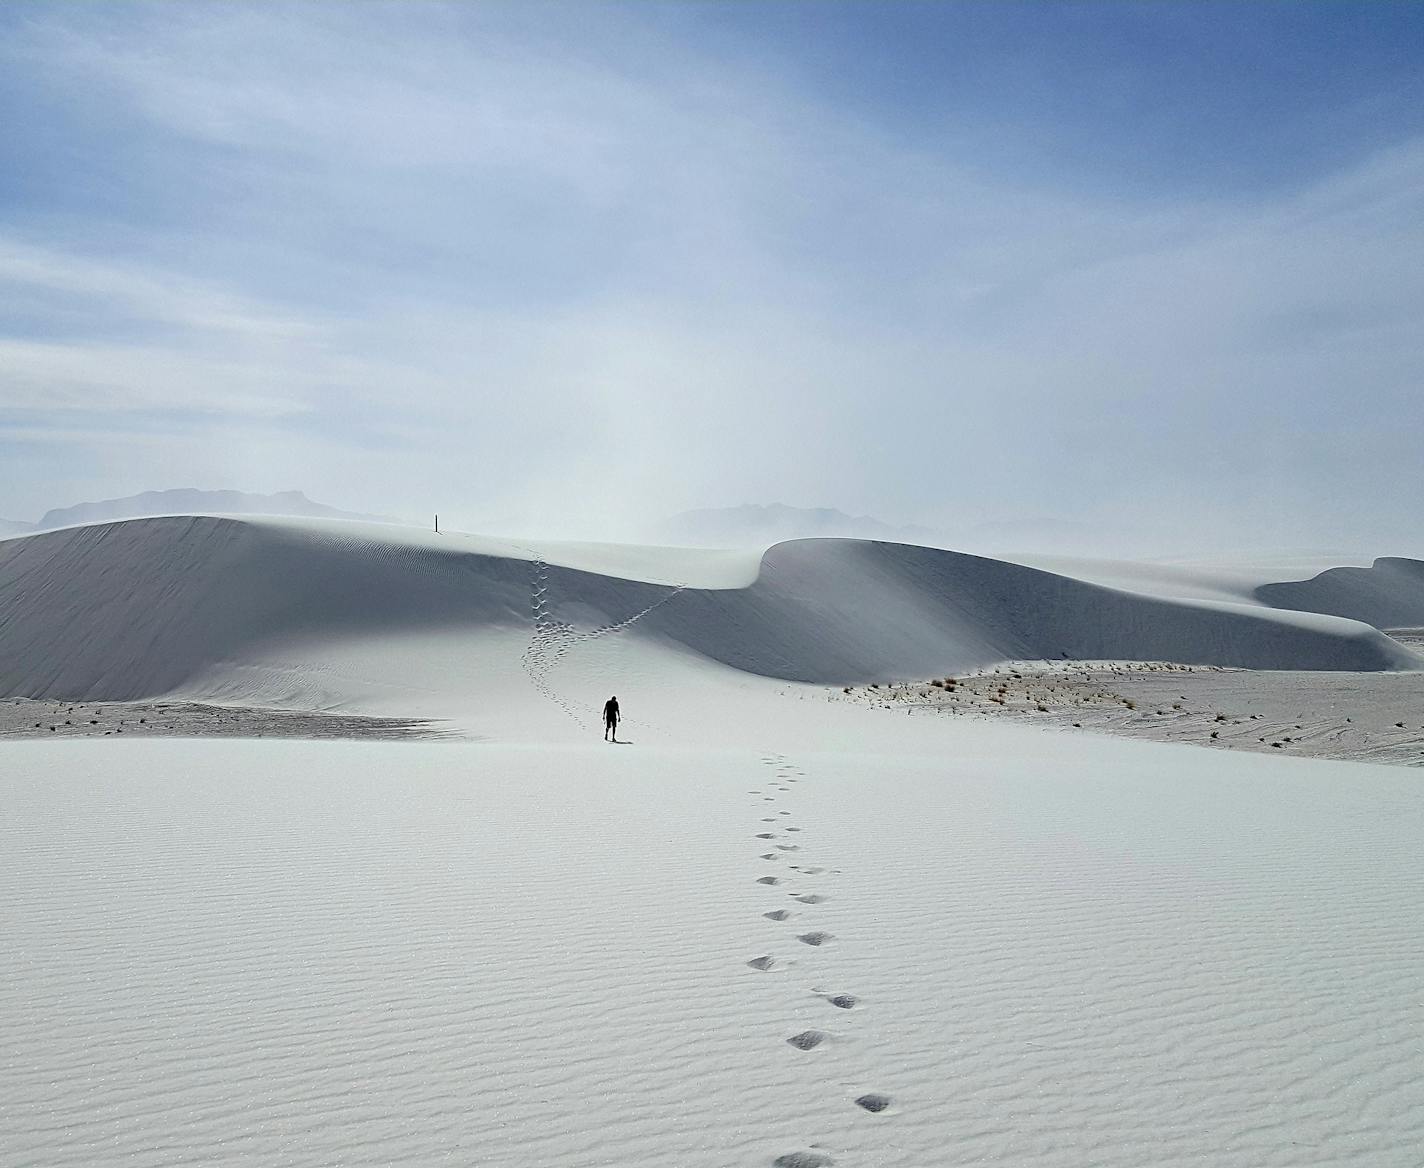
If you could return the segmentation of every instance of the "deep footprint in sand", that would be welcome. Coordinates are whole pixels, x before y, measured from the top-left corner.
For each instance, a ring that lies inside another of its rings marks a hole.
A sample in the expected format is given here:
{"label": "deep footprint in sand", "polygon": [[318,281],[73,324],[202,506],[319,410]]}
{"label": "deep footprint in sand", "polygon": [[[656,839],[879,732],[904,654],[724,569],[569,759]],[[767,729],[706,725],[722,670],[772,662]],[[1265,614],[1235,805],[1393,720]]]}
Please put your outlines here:
{"label": "deep footprint in sand", "polygon": [[829,1003],[838,1008],[845,1009],[851,1009],[855,1007],[859,1000],[855,995],[843,993],[830,996],[827,999]]}
{"label": "deep footprint in sand", "polygon": [[807,1151],[798,1151],[780,1155],[772,1164],[772,1168],[828,1168],[835,1163],[832,1157],[823,1153]]}
{"label": "deep footprint in sand", "polygon": [[871,1093],[858,1097],[854,1103],[871,1113],[881,1113],[890,1107],[893,1101],[889,1096],[876,1093]]}
{"label": "deep footprint in sand", "polygon": [[[804,904],[817,904],[825,902],[830,898],[824,894],[806,893],[792,893],[793,898]],[[762,882],[766,882],[767,878],[763,878]],[[773,882],[777,882],[773,878]]]}
{"label": "deep footprint in sand", "polygon": [[792,1036],[786,1040],[788,1044],[802,1051],[809,1051],[824,1042],[828,1036],[826,1033],[814,1030],[807,1030]]}
{"label": "deep footprint in sand", "polygon": [[757,879],[755,882],[760,884],[771,885],[776,885],[781,883],[781,879],[773,876],[765,876]]}
{"label": "deep footprint in sand", "polygon": [[775,967],[776,963],[774,958],[770,956],[761,956],[745,962],[748,966],[759,971],[768,971]]}
{"label": "deep footprint in sand", "polygon": [[771,840],[776,838],[776,834],[772,832],[763,832],[761,833],[757,833],[754,838]]}
{"label": "deep footprint in sand", "polygon": [[827,932],[819,931],[812,931],[798,936],[798,940],[808,945],[820,947],[834,939],[833,935]]}
{"label": "deep footprint in sand", "polygon": [[782,909],[778,909],[762,914],[767,919],[775,921],[784,921],[788,919],[793,915],[790,910]]}

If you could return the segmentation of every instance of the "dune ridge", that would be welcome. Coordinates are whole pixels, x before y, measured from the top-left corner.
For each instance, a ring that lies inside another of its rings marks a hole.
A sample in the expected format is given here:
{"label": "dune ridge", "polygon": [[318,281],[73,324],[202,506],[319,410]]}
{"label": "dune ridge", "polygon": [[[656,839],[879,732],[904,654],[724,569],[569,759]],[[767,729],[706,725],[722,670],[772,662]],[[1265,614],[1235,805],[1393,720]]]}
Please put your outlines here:
{"label": "dune ridge", "polygon": [[[1342,569],[1328,581],[1336,614],[1146,595],[1004,561],[914,546],[842,539],[791,540],[765,550],[754,578],[739,562],[714,553],[569,545],[540,548],[351,523],[191,516],[120,521],[27,536],[0,543],[0,695],[81,700],[132,700],[179,692],[190,679],[229,667],[251,667],[298,643],[314,664],[332,647],[364,638],[459,635],[473,654],[508,655],[507,645],[527,637],[535,658],[546,658],[569,638],[614,630],[696,654],[750,674],[827,685],[929,676],[1012,659],[1148,659],[1266,669],[1391,670],[1419,668],[1417,655],[1351,614],[1396,616],[1406,609],[1377,604],[1381,579],[1424,593],[1417,561],[1378,561],[1373,570]],[[1272,602],[1315,601],[1322,584],[1260,588]]]}

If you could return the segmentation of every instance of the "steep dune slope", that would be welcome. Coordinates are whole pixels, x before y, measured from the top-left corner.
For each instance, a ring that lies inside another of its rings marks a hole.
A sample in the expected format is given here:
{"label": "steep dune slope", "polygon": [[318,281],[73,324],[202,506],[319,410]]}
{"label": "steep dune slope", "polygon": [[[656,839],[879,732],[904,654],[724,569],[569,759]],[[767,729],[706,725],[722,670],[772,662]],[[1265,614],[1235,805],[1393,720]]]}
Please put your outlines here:
{"label": "steep dune slope", "polygon": [[1116,590],[1008,562],[914,546],[827,539],[782,543],[766,552],[758,581],[738,593],[688,591],[648,616],[646,624],[716,660],[753,672],[814,682],[877,680],[927,676],[1008,659],[1146,659],[1267,669],[1370,670],[1416,667],[1414,656],[1374,630],[1355,622],[1220,603],[1175,601]]}
{"label": "steep dune slope", "polygon": [[343,537],[341,524],[304,528],[209,517],[140,519],[42,534],[0,544],[0,693],[119,701],[166,693],[211,663],[260,652],[263,643],[320,637],[331,639],[452,624],[514,626],[528,618],[528,565],[514,560],[424,549],[416,553],[397,545]]}
{"label": "steep dune slope", "polygon": [[1424,562],[1412,559],[1386,557],[1374,560],[1372,567],[1335,567],[1322,572],[1308,580],[1267,584],[1256,589],[1256,596],[1263,603],[1277,607],[1333,615],[1361,621],[1382,629],[1424,626]]}
{"label": "steep dune slope", "polygon": [[[1333,617],[1150,598],[1000,561],[918,547],[847,540],[798,540],[770,548],[754,581],[739,587],[741,568],[676,552],[636,549],[625,557],[644,580],[615,575],[617,549],[532,549],[337,523],[174,517],[104,524],[36,535],[0,543],[0,694],[97,700],[131,699],[171,693],[199,674],[210,680],[225,667],[249,669],[298,645],[313,669],[342,646],[374,638],[416,654],[433,639],[457,634],[468,675],[480,673],[482,653],[508,675],[512,646],[529,644],[524,666],[530,673],[586,638],[617,632],[674,645],[749,673],[829,684],[925,676],[1013,658],[1146,658],[1264,668],[1374,670],[1416,667],[1416,657],[1369,626]],[[690,586],[667,583],[681,572],[700,576]]]}

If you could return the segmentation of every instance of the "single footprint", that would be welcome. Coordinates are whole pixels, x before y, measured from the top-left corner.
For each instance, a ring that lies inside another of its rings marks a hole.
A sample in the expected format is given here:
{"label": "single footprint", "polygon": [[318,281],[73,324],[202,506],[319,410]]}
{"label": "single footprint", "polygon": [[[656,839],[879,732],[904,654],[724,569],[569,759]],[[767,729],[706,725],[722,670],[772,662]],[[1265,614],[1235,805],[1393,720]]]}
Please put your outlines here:
{"label": "single footprint", "polygon": [[[775,817],[763,817],[760,821],[764,823],[772,823],[776,822]],[[783,812],[780,814],[791,814],[788,812]]]}
{"label": "single footprint", "polygon": [[802,829],[799,827],[789,826],[784,829],[790,832],[800,832]]}
{"label": "single footprint", "polygon": [[755,838],[762,839],[772,839],[776,838],[775,833],[769,832],[756,833]]}
{"label": "single footprint", "polygon": [[855,1103],[867,1111],[877,1113],[884,1111],[891,1106],[893,1101],[890,1097],[876,1093],[870,1093],[856,1098]]}
{"label": "single footprint", "polygon": [[806,944],[813,946],[820,946],[825,944],[834,939],[833,935],[829,933],[820,931],[814,931],[805,934],[799,935],[797,939]]}
{"label": "single footprint", "polygon": [[808,1051],[819,1045],[828,1037],[826,1033],[814,1030],[807,1030],[792,1036],[786,1040],[788,1044],[802,1051]]}
{"label": "single footprint", "polygon": [[789,844],[776,844],[776,848],[781,851],[796,851],[801,850],[799,845]]}
{"label": "single footprint", "polygon": [[828,870],[823,867],[813,866],[808,866],[803,869],[804,872],[809,875],[819,875],[824,873]]}
{"label": "single footprint", "polygon": [[778,812],[778,815],[783,816],[790,816],[792,813],[788,810],[782,810]]}
{"label": "single footprint", "polygon": [[779,909],[762,914],[767,919],[777,921],[784,921],[788,919],[793,915],[790,910],[783,909]]}
{"label": "single footprint", "polygon": [[780,878],[772,876],[765,876],[757,879],[755,882],[760,884],[771,885],[776,885],[782,882]]}
{"label": "single footprint", "polygon": [[835,1163],[833,1158],[826,1154],[810,1151],[797,1151],[780,1155],[772,1162],[772,1168],[827,1168]]}
{"label": "single footprint", "polygon": [[749,960],[746,964],[750,967],[759,971],[767,971],[771,969],[775,966],[775,959],[770,956],[762,956]]}
{"label": "single footprint", "polygon": [[767,853],[761,854],[760,858],[766,861],[774,861],[780,858],[777,852]]}
{"label": "single footprint", "polygon": [[[822,894],[808,893],[792,893],[793,898],[804,904],[816,904],[823,903],[829,899],[826,895]],[[779,882],[775,878],[763,878],[761,882],[766,882],[769,880],[774,883]]]}
{"label": "single footprint", "polygon": [[843,1009],[850,1009],[855,1007],[858,1003],[858,999],[855,995],[843,993],[828,997],[827,999],[833,1006]]}

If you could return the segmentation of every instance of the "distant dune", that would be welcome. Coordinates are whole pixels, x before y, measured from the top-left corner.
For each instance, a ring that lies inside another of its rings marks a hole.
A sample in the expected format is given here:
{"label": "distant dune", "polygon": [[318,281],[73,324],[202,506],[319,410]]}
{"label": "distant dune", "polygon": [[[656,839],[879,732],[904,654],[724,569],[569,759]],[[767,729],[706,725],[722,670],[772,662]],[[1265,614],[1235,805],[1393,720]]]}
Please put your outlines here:
{"label": "distant dune", "polygon": [[1384,629],[1424,627],[1424,561],[1387,557],[1376,559],[1369,568],[1348,566],[1330,568],[1308,580],[1267,584],[1257,588],[1256,594],[1263,603],[1275,606],[1351,618]]}
{"label": "distant dune", "polygon": [[[933,676],[1009,659],[1146,659],[1267,669],[1384,670],[1418,668],[1420,658],[1368,624],[1338,616],[1125,591],[1003,561],[913,546],[836,539],[792,541],[771,547],[756,566],[721,553],[549,544],[540,549],[394,527],[323,521],[189,516],[121,521],[36,534],[0,544],[0,695],[115,700],[184,693],[205,697],[240,673],[242,699],[296,705],[351,703],[395,683],[433,693],[478,685],[483,672],[518,668],[516,646],[528,645],[524,665],[552,662],[577,641],[624,629],[641,641],[766,677],[834,684]],[[1362,607],[1379,603],[1384,575],[1342,575],[1332,587],[1340,608],[1353,581]],[[383,655],[363,666],[359,685],[330,664],[353,646],[380,640]],[[1386,576],[1397,597],[1418,596],[1418,564]],[[427,656],[458,644],[463,681]],[[280,683],[267,667],[282,661]]]}

